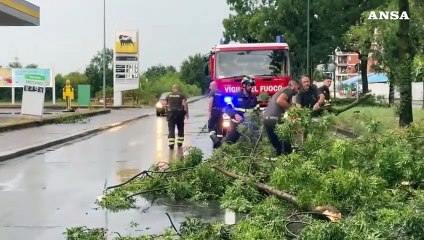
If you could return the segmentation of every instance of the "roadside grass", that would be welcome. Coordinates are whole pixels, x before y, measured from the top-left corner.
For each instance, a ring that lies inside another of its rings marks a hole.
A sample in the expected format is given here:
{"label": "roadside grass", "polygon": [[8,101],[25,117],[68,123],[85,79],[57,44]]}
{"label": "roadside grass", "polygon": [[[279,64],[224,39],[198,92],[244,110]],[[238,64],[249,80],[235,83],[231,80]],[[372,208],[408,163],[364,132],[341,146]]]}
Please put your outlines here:
{"label": "roadside grass", "polygon": [[[398,125],[399,119],[396,113],[396,108],[374,107],[356,107],[342,113],[336,118],[337,126],[343,129],[351,131],[355,133],[359,134],[363,133],[367,131],[366,124],[374,120],[375,121],[380,122],[382,129],[399,129]],[[415,123],[424,122],[424,110],[420,108],[413,108],[413,119]]]}

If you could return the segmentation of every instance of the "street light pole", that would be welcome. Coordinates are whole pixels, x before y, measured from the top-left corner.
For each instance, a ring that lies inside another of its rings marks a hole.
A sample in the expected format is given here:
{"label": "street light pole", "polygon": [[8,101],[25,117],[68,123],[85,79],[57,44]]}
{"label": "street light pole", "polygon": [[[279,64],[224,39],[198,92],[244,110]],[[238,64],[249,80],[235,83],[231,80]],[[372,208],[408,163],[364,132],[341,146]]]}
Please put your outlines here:
{"label": "street light pole", "polygon": [[103,108],[106,108],[106,70],[106,18],[105,14],[106,14],[105,0],[103,0],[104,4],[103,23],[104,27],[103,46]]}
{"label": "street light pole", "polygon": [[309,17],[310,13],[309,14],[310,8],[310,0],[307,0],[307,69],[306,73],[309,75],[310,75],[309,70],[310,70],[309,65],[309,52],[310,36],[310,21]]}

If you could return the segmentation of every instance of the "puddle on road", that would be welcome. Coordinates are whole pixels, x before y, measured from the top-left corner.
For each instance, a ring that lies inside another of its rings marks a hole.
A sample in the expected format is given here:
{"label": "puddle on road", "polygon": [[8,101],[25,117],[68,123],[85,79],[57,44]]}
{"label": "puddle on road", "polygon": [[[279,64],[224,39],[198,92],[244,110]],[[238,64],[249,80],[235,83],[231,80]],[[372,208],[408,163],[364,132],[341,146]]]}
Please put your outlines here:
{"label": "puddle on road", "polygon": [[93,214],[104,214],[106,226],[97,226],[107,228],[111,232],[119,232],[122,236],[126,235],[137,236],[163,233],[166,228],[171,227],[171,223],[166,215],[168,213],[177,229],[179,229],[181,223],[186,220],[187,217],[200,219],[205,222],[224,221],[225,211],[219,207],[219,202],[215,201],[209,203],[208,206],[198,206],[194,204],[182,201],[177,201],[167,198],[157,199],[153,204],[144,198],[137,198],[137,209],[133,209],[114,212],[108,210],[98,209],[93,210]]}

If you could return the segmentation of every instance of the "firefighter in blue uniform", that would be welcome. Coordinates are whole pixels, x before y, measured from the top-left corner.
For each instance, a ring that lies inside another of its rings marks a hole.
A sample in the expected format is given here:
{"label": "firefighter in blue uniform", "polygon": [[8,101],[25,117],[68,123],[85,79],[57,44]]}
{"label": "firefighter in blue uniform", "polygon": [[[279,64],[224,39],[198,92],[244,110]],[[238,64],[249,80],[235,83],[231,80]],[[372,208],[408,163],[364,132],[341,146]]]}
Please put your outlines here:
{"label": "firefighter in blue uniform", "polygon": [[167,117],[168,125],[168,132],[169,130],[168,137],[169,147],[171,150],[174,149],[175,141],[175,126],[178,130],[178,135],[176,143],[178,147],[182,147],[184,140],[184,119],[189,117],[187,101],[186,97],[181,93],[178,85],[174,84],[172,88],[172,92],[165,99],[167,103],[168,107],[168,113]]}
{"label": "firefighter in blue uniform", "polygon": [[209,98],[208,111],[209,112],[208,125],[209,135],[213,142],[213,148],[217,148],[221,144],[221,140],[223,136],[222,133],[223,111],[225,106],[224,97],[224,93],[217,89],[216,81],[212,81],[209,86],[210,90]]}
{"label": "firefighter in blue uniform", "polygon": [[245,113],[251,113],[259,109],[259,106],[257,101],[257,97],[252,93],[252,89],[255,85],[255,80],[247,76],[242,79],[242,87],[241,91],[237,92],[234,96],[232,100],[233,108],[225,108],[226,113],[230,116],[232,120],[231,122],[231,126],[224,141],[228,143],[235,143],[239,139],[240,135],[237,129],[238,125],[245,120]]}

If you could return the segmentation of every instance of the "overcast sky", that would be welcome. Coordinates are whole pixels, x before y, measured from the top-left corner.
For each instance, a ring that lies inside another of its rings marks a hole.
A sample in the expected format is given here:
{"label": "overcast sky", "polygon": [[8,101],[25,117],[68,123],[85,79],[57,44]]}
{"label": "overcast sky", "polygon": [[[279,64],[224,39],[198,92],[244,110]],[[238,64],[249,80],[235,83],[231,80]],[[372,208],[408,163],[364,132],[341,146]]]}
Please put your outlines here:
{"label": "overcast sky", "polygon": [[[225,0],[106,0],[106,47],[113,48],[115,30],[126,29],[138,29],[140,41],[140,67],[143,72],[149,67],[158,64],[180,66],[181,62],[190,55],[197,53],[207,53],[213,45],[218,44],[223,32],[222,20],[229,15],[230,11]],[[40,7],[41,21],[40,26],[30,27],[0,27],[0,65],[6,65],[17,56],[23,65],[35,63],[44,68],[53,68],[54,73],[68,73],[74,71],[83,72],[93,55],[103,48],[103,0],[27,0]]]}

